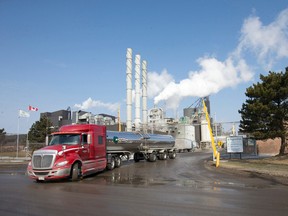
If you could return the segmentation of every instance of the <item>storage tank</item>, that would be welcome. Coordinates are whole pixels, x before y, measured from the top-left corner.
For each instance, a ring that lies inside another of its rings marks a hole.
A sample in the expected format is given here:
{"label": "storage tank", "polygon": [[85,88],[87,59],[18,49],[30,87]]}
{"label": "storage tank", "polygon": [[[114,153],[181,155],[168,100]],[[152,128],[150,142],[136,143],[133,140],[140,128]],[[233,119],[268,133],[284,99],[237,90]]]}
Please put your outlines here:
{"label": "storage tank", "polygon": [[210,133],[208,124],[207,120],[202,119],[201,122],[201,142],[211,142]]}

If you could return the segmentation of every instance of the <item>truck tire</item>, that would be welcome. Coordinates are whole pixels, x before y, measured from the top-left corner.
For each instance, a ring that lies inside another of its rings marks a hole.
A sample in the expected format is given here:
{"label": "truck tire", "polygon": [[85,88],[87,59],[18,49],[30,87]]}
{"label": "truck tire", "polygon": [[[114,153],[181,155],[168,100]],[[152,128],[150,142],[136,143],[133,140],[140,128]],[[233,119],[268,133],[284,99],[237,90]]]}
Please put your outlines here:
{"label": "truck tire", "polygon": [[77,181],[79,180],[80,172],[80,168],[78,163],[76,163],[72,166],[71,173],[71,180],[73,181]]}
{"label": "truck tire", "polygon": [[112,156],[111,160],[107,165],[107,169],[109,170],[113,170],[115,167],[115,158],[113,157]]}
{"label": "truck tire", "polygon": [[136,163],[140,161],[139,156],[140,155],[136,152],[135,154],[134,152],[134,162],[136,162]]}
{"label": "truck tire", "polygon": [[167,154],[168,153],[164,152],[160,154],[159,159],[162,160],[166,160],[167,158]]}
{"label": "truck tire", "polygon": [[117,156],[116,158],[115,156],[115,167],[118,168],[121,166],[122,162],[121,158]]}
{"label": "truck tire", "polygon": [[149,156],[148,161],[151,162],[155,162],[157,158],[157,155],[154,153],[150,153]]}
{"label": "truck tire", "polygon": [[176,157],[176,152],[174,151],[170,153],[169,154],[169,158],[171,159],[175,159]]}
{"label": "truck tire", "polygon": [[140,161],[138,157],[138,154],[136,152],[134,155],[134,162],[136,163]]}

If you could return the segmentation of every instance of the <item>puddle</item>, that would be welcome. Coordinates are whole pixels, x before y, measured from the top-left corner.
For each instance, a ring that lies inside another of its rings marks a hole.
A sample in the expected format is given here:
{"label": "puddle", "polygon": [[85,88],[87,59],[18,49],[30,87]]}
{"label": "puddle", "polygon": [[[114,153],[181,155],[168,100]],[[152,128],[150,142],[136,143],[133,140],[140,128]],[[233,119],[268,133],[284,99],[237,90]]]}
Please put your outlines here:
{"label": "puddle", "polygon": [[115,185],[125,185],[135,187],[144,187],[163,186],[167,187],[168,186],[185,188],[194,189],[204,190],[219,191],[233,191],[238,188],[243,188],[247,187],[245,184],[229,182],[205,181],[199,181],[188,179],[161,178],[146,178],[141,176],[129,175],[122,175],[119,173],[113,173],[110,175],[100,176],[88,178],[84,179],[87,181],[98,181],[94,183],[100,184]]}

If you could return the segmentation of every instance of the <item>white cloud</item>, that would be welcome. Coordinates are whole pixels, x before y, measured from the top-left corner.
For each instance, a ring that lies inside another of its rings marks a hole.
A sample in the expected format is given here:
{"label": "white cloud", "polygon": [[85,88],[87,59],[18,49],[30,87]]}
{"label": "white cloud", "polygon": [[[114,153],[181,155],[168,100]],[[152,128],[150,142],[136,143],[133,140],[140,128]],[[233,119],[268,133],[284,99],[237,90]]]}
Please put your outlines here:
{"label": "white cloud", "polygon": [[266,69],[270,70],[275,62],[280,59],[288,57],[288,9],[284,9],[278,16],[275,20],[266,26],[261,22],[259,17],[251,16],[245,20],[241,30],[241,35],[239,44],[237,48],[237,53],[243,55],[245,51],[252,51],[256,57],[259,63]]}
{"label": "white cloud", "polygon": [[93,108],[102,108],[109,109],[107,110],[114,112],[118,110],[119,104],[117,103],[105,103],[98,100],[92,100],[92,98],[90,97],[85,101],[81,103],[83,104],[75,104],[74,107],[79,109],[82,110],[87,110]]}

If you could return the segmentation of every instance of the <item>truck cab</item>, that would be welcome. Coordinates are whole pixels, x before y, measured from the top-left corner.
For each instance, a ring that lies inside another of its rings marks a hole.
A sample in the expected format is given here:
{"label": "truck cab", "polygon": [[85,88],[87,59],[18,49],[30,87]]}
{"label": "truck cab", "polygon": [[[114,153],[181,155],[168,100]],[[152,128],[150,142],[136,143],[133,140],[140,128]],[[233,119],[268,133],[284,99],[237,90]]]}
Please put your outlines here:
{"label": "truck cab", "polygon": [[106,150],[106,126],[98,125],[86,124],[84,125],[68,125],[60,128],[59,132],[53,133],[51,140],[47,146],[34,152],[30,163],[28,164],[27,171],[29,177],[38,181],[51,180],[65,178],[69,178],[72,180],[77,180],[83,176],[101,171],[105,169],[107,165]]}

